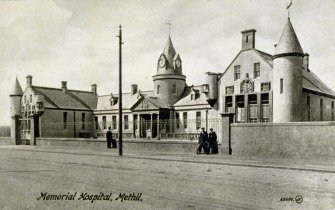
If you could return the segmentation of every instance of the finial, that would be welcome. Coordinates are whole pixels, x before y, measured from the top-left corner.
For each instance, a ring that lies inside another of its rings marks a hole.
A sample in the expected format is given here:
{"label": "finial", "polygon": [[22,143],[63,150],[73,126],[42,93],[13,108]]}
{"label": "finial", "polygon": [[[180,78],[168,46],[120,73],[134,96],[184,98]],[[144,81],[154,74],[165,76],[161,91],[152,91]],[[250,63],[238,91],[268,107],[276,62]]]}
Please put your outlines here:
{"label": "finial", "polygon": [[290,10],[289,9],[292,4],[292,0],[290,0],[289,6],[288,4],[286,9],[288,10],[288,19],[290,19]]}
{"label": "finial", "polygon": [[120,31],[122,27],[120,23],[119,27]]}
{"label": "finial", "polygon": [[165,24],[169,25],[169,37],[170,35],[170,26],[172,25],[170,21],[170,20]]}

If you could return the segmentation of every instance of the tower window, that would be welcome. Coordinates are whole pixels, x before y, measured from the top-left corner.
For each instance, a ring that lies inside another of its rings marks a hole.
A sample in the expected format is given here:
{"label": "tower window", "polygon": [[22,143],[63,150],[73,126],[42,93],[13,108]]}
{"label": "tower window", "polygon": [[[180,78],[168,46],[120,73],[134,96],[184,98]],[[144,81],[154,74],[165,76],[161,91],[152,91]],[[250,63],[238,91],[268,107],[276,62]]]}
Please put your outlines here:
{"label": "tower window", "polygon": [[254,78],[260,77],[260,63],[254,63]]}
{"label": "tower window", "polygon": [[246,43],[248,43],[248,36],[246,36]]}
{"label": "tower window", "polygon": [[32,95],[30,95],[30,101],[32,104]]}
{"label": "tower window", "polygon": [[157,95],[160,94],[160,85],[157,85]]}
{"label": "tower window", "polygon": [[24,97],[24,102],[26,105],[27,100],[26,99],[26,94]]}
{"label": "tower window", "polygon": [[175,95],[176,91],[176,85],[173,85],[172,88],[172,93],[174,93]]}
{"label": "tower window", "polygon": [[236,65],[238,66],[234,66],[234,80],[236,80],[240,79],[240,65]]}
{"label": "tower window", "polygon": [[280,94],[284,93],[283,92],[283,78],[281,78],[280,81]]}
{"label": "tower window", "polygon": [[67,112],[63,112],[63,125],[64,129],[67,129]]}

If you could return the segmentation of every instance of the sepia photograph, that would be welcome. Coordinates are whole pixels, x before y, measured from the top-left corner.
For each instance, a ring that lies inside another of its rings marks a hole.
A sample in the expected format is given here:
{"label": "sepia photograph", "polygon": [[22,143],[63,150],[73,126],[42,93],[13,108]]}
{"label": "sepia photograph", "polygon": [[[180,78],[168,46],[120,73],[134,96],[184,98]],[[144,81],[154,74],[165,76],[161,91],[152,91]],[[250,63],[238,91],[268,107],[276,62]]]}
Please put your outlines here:
{"label": "sepia photograph", "polygon": [[335,210],[335,0],[297,0],[74,0],[0,0],[0,209],[9,210],[29,209],[34,210],[89,209],[152,210],[277,209]]}

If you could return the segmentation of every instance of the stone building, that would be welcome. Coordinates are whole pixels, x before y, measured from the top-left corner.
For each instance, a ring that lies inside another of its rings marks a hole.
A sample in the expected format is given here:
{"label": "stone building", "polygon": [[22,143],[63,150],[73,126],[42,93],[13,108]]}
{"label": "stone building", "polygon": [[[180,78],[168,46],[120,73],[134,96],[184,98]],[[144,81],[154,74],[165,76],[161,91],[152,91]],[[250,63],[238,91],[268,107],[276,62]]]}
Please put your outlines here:
{"label": "stone building", "polygon": [[[229,121],[237,123],[257,123],[313,121],[335,121],[334,110],[335,93],[324,84],[308,67],[309,55],[303,51],[289,18],[288,19],[273,55],[264,52],[255,48],[256,29],[242,31],[242,48],[225,70],[220,73],[207,72],[204,79],[204,83],[196,86],[186,84],[186,77],[182,71],[182,59],[173,46],[170,36],[162,53],[158,56],[156,73],[153,77],[153,91],[140,91],[136,84],[131,85],[129,92],[123,94],[123,107],[122,114],[124,135],[128,138],[167,138],[196,139],[201,126],[207,128],[213,127],[220,139],[227,122],[225,116],[231,116]],[[97,90],[97,85],[92,85],[91,91],[67,90],[66,82],[62,82],[61,88],[55,88],[32,86],[32,76],[27,76],[27,86],[24,92],[16,79],[11,95],[12,137],[16,144],[21,144],[23,140],[35,139],[35,137],[104,137],[108,127],[112,128],[113,132],[117,135],[118,123],[118,94],[98,95]]]}

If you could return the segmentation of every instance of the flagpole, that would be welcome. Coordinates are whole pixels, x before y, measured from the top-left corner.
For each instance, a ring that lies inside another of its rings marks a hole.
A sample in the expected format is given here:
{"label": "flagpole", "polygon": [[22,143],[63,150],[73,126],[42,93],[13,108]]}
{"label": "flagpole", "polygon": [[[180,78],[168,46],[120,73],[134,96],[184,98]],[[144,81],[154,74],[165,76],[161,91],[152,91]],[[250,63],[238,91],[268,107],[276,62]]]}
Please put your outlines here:
{"label": "flagpole", "polygon": [[118,101],[119,105],[119,111],[118,109],[119,119],[118,134],[119,140],[119,156],[122,156],[123,151],[122,150],[122,130],[122,44],[124,44],[122,41],[122,28],[120,24],[119,29],[119,36],[117,36],[119,39],[119,97]]}

